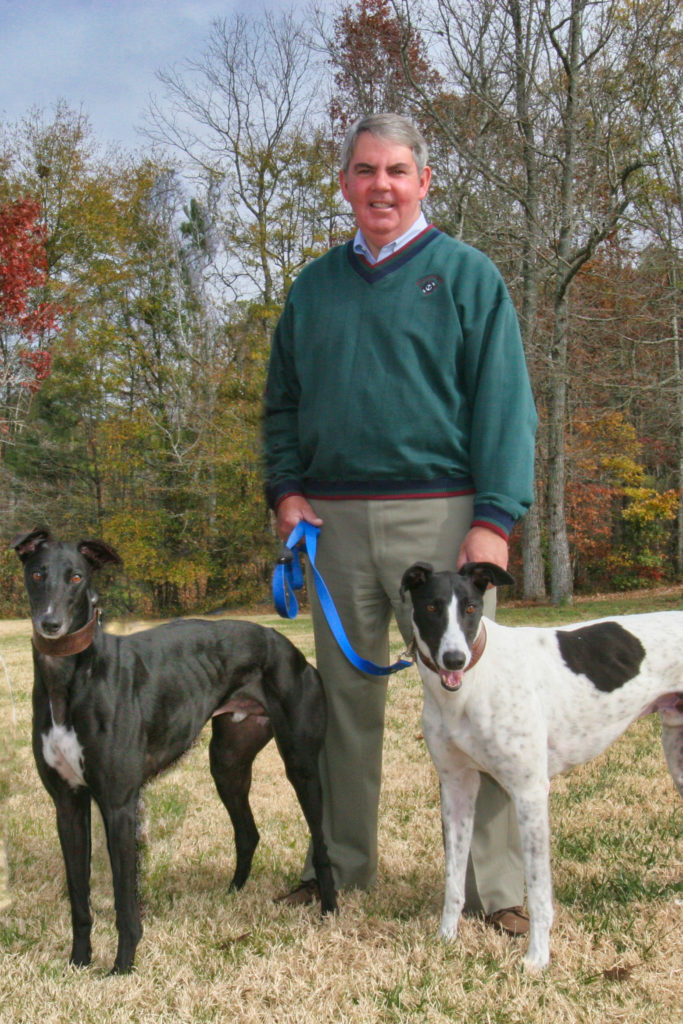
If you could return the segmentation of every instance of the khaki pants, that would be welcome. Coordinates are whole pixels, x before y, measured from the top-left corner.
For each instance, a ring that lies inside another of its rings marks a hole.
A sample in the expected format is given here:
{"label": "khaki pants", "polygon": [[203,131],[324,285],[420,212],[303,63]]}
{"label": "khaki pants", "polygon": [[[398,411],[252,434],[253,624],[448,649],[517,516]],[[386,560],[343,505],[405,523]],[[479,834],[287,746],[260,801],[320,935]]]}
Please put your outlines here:
{"label": "khaki pants", "polygon": [[[471,497],[410,500],[366,501],[362,500],[312,501],[315,511],[323,520],[316,562],[335,603],[351,645],[358,654],[379,664],[389,664],[388,634],[392,613],[407,643],[411,634],[411,607],[409,595],[403,603],[398,590],[404,571],[416,560],[430,561],[436,570],[455,568],[458,552],[473,515]],[[320,609],[310,573],[307,582],[312,605],[317,661],[328,701],[328,726],[321,758],[325,832],[337,888],[367,888],[375,884],[377,873],[377,831],[387,679],[368,676],[352,667],[339,648]],[[521,851],[513,805],[505,792],[490,778],[482,774],[467,883],[467,910],[487,913],[523,903],[524,884]],[[486,613],[491,617],[495,609],[495,590],[486,595]],[[302,877],[314,877],[309,855]]]}

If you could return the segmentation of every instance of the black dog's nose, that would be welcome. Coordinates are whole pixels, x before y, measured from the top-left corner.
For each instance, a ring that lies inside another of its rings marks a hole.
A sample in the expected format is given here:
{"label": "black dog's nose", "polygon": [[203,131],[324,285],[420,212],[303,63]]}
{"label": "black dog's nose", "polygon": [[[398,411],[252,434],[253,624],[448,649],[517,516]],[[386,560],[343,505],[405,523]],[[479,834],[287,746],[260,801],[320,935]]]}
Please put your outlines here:
{"label": "black dog's nose", "polygon": [[461,651],[448,651],[443,654],[442,662],[445,668],[452,671],[461,669],[465,666],[466,657]]}
{"label": "black dog's nose", "polygon": [[62,625],[61,621],[54,618],[44,617],[40,620],[40,630],[45,635],[50,635],[58,633]]}

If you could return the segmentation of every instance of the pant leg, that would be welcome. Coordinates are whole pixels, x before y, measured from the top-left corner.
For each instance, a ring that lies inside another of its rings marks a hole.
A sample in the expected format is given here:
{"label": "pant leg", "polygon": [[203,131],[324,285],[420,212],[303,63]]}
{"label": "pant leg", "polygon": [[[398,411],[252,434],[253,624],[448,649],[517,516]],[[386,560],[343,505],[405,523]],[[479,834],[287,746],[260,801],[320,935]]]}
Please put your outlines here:
{"label": "pant leg", "polygon": [[[328,710],[328,724],[320,762],[323,797],[323,825],[337,888],[371,888],[377,877],[377,835],[382,763],[382,751],[387,678],[370,676],[356,670],[344,656],[329,628],[308,572],[307,584],[313,617],[317,666],[323,680]],[[352,646],[359,654],[379,664],[388,664],[391,604],[375,573],[371,549],[366,502],[358,501],[313,502],[324,523],[318,542],[316,564],[326,583]],[[313,877],[310,849],[302,878]]]}

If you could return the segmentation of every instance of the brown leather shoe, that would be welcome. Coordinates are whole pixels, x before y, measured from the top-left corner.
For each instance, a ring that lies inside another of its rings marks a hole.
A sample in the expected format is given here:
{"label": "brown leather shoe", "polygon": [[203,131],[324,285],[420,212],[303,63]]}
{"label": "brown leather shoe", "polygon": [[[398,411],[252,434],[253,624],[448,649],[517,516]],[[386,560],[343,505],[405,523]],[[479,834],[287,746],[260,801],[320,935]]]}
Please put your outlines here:
{"label": "brown leather shoe", "polygon": [[275,898],[273,902],[278,903],[282,903],[291,906],[301,906],[308,905],[316,901],[320,901],[320,894],[318,884],[315,879],[312,879],[303,881],[291,891]]}
{"label": "brown leather shoe", "polygon": [[509,908],[505,908],[497,911],[490,915],[485,916],[486,923],[491,925],[498,930],[513,937],[519,937],[528,934],[530,926],[528,913],[520,906],[516,906]]}

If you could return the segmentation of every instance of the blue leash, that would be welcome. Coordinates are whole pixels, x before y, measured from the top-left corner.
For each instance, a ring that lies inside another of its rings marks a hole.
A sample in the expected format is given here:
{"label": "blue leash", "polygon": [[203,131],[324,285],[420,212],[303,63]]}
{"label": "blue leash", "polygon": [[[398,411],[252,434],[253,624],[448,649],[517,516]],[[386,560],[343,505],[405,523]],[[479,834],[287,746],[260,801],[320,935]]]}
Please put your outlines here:
{"label": "blue leash", "polygon": [[319,528],[301,519],[285,543],[286,552],[278,561],[273,575],[272,590],[276,610],[281,617],[292,619],[298,614],[298,603],[295,592],[303,586],[304,577],[300,557],[301,548],[296,546],[301,544],[305,550],[314,576],[318,598],[331,630],[341,649],[352,665],[364,673],[379,676],[389,675],[412,665],[412,661],[400,659],[390,666],[382,667],[358,655],[352,647],[347,637],[332,598],[322,577],[316,566],[317,541],[320,532]]}

